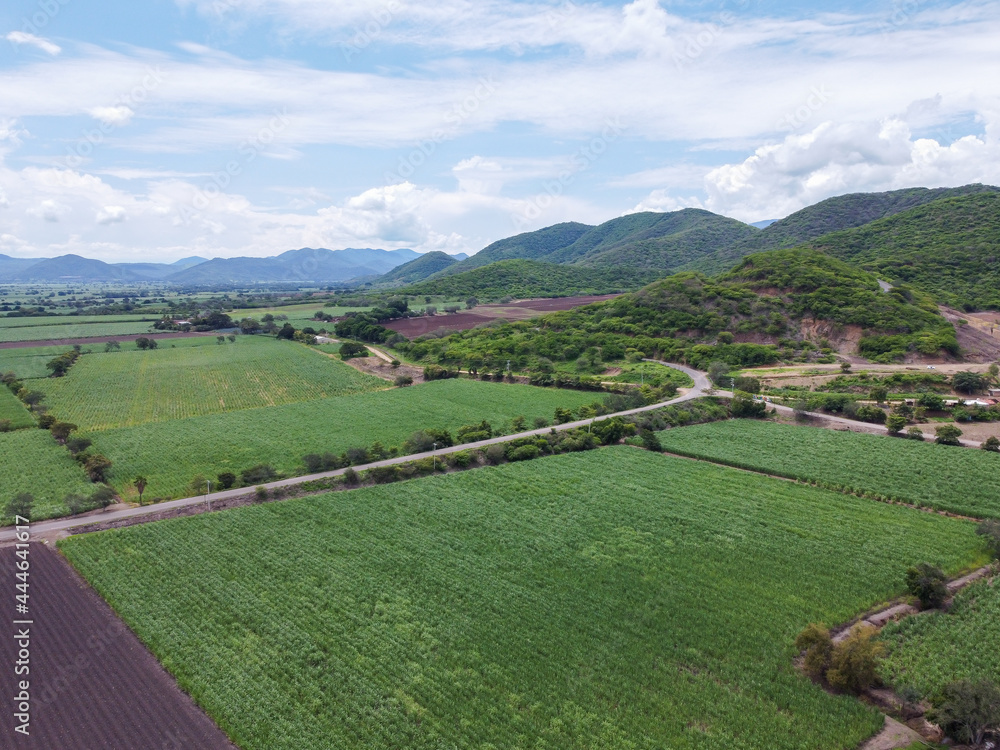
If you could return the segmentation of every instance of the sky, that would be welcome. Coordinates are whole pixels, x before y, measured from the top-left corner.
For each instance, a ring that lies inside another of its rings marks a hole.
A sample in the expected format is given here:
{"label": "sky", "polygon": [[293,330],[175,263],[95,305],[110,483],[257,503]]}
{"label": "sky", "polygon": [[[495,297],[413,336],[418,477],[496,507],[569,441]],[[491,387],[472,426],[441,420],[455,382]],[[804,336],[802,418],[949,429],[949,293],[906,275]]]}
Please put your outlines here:
{"label": "sky", "polygon": [[630,213],[698,207],[748,222],[777,219],[827,197],[846,193],[1000,182],[1000,0],[803,3],[760,0],[638,0],[628,3],[543,0],[5,0],[0,11],[0,253],[16,257],[52,257],[70,252],[111,262],[270,255],[302,247],[364,247],[474,253],[497,239],[567,221],[595,224]]}

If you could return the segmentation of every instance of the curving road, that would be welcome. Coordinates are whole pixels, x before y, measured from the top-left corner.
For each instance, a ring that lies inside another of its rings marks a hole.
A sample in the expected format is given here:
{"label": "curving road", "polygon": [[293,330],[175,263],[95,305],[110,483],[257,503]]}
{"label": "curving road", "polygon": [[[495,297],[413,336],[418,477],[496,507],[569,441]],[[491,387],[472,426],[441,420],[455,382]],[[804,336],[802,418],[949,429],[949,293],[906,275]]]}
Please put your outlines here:
{"label": "curving road", "polygon": [[[666,406],[697,399],[712,387],[707,374],[682,365],[655,360],[647,360],[678,370],[689,376],[694,382],[694,387],[685,395],[660,403],[592,418],[480,441],[349,467],[359,472],[374,468],[402,464],[428,457],[445,456],[452,453],[504,443],[520,438],[548,434],[551,430],[564,431],[586,426],[617,416],[627,416],[655,410]],[[94,524],[142,517],[180,508],[243,496],[253,491],[252,488],[241,488],[199,496],[163,502],[153,505],[102,512],[90,515],[55,519],[33,523],[31,527],[32,536],[37,536]],[[320,479],[339,476],[347,472],[346,468],[332,471],[290,478],[262,485],[269,489],[292,486]],[[0,529],[0,545],[13,542],[15,533],[13,528]]]}

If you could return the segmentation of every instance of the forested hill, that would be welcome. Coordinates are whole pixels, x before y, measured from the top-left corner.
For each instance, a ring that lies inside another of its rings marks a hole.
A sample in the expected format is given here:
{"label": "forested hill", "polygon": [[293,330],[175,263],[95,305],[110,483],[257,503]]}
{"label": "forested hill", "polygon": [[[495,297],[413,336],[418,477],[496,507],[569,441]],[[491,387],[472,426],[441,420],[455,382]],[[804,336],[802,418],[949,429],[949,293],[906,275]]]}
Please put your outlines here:
{"label": "forested hill", "polygon": [[658,272],[627,267],[587,268],[527,260],[504,260],[457,274],[428,280],[402,289],[401,293],[417,295],[440,295],[460,299],[475,297],[482,302],[498,301],[506,297],[522,298],[601,294],[608,294],[633,290],[661,276]]}
{"label": "forested hill", "polygon": [[753,253],[797,246],[831,233],[856,228],[937,201],[965,196],[988,195],[1000,195],[1000,188],[978,184],[954,188],[911,188],[879,193],[856,193],[830,198],[796,212],[738,243],[719,248],[714,254],[708,255],[685,266],[685,270],[697,270],[712,274],[723,272],[733,267],[741,258]]}
{"label": "forested hill", "polygon": [[422,255],[395,268],[377,278],[377,284],[382,285],[389,285],[415,283],[422,280],[459,262],[451,256],[441,251],[433,251]]}
{"label": "forested hill", "polygon": [[521,368],[530,369],[542,360],[563,361],[583,360],[583,369],[623,358],[627,350],[703,366],[713,359],[723,359],[734,365],[752,365],[799,358],[829,358],[835,348],[848,339],[837,337],[851,326],[858,330],[857,352],[873,360],[892,361],[914,351],[930,354],[958,351],[954,328],[936,312],[932,299],[905,287],[884,293],[873,276],[816,250],[799,248],[752,255],[730,273],[713,279],[691,272],[677,274],[615,299],[522,322],[457,333],[441,339],[404,344],[411,356],[441,363],[513,358]]}
{"label": "forested hill", "polygon": [[583,235],[595,227],[575,222],[554,225],[543,229],[517,235],[497,241],[446,271],[447,274],[460,273],[503,260],[519,259],[538,260],[543,259],[554,252],[573,243]]}
{"label": "forested hill", "polygon": [[991,191],[936,201],[857,228],[824,236],[811,243],[815,248],[860,267],[877,273],[888,281],[909,284],[932,294],[939,302],[964,310],[1000,309],[1000,192]]}

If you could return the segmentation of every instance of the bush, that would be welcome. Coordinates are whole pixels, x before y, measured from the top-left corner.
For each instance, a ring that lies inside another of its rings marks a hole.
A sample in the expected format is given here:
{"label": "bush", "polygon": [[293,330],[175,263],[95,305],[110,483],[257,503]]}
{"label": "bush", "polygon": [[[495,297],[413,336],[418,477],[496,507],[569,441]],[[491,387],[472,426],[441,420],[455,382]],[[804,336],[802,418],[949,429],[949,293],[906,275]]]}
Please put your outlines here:
{"label": "bush", "polygon": [[959,439],[963,433],[957,426],[946,424],[938,427],[934,430],[937,436],[935,442],[942,445],[958,446],[961,444]]}
{"label": "bush", "polygon": [[823,624],[811,623],[796,637],[795,647],[801,651],[805,651],[803,666],[806,673],[815,679],[822,679],[825,675],[829,665],[833,647],[832,639],[829,631]]}
{"label": "bush", "polygon": [[423,375],[425,381],[430,381],[454,378],[458,377],[458,371],[450,371],[438,365],[429,365],[425,367],[424,366]]}
{"label": "bush", "polygon": [[896,435],[900,434],[907,424],[906,418],[901,414],[894,413],[887,416],[885,423],[890,435]]}
{"label": "bush", "polygon": [[941,726],[948,736],[962,743],[968,743],[978,746],[984,743],[987,732],[1000,729],[1000,688],[992,681],[983,679],[977,682],[961,681],[951,683],[944,689],[940,705],[928,713],[928,719]]}
{"label": "bush", "polygon": [[9,419],[0,419],[0,433],[6,433],[12,431],[12,421]]}
{"label": "bush", "polygon": [[362,344],[351,341],[343,343],[339,349],[338,352],[342,359],[345,360],[356,357],[366,357],[370,355],[366,347]]}
{"label": "bush", "polygon": [[306,469],[307,473],[318,473],[322,471],[324,465],[322,456],[318,454],[308,454],[303,457],[303,463]]}
{"label": "bush", "polygon": [[14,519],[18,516],[30,520],[35,497],[29,493],[18,493],[8,503],[5,509],[5,514],[7,518]]}
{"label": "bush", "polygon": [[641,429],[639,433],[643,447],[647,450],[658,453],[664,452],[662,446],[655,432],[650,429]]}
{"label": "bush", "polygon": [[218,485],[224,490],[230,489],[235,485],[237,478],[235,474],[231,472],[223,472],[217,475]]}
{"label": "bush", "polygon": [[394,383],[397,387],[404,387],[409,386],[413,384],[413,377],[406,375],[400,375],[395,378]]}
{"label": "bush", "polygon": [[85,509],[87,505],[87,498],[80,494],[76,493],[69,493],[64,499],[64,503],[72,515],[76,515]]}
{"label": "bush", "polygon": [[990,436],[980,446],[983,451],[996,452],[1000,453],[1000,440],[995,436]]}
{"label": "bush", "polygon": [[976,534],[985,537],[987,546],[995,557],[1000,558],[1000,521],[991,519],[982,522],[977,526]]}
{"label": "bush", "polygon": [[754,400],[750,394],[737,389],[730,403],[730,413],[733,418],[762,418],[766,416],[767,408],[766,402]]}
{"label": "bush", "polygon": [[109,487],[105,485],[99,485],[91,495],[90,502],[93,506],[105,508],[114,503],[116,499],[114,491]]}
{"label": "bush", "polygon": [[830,658],[830,666],[826,673],[827,681],[835,688],[858,694],[878,683],[878,663],[884,652],[884,644],[873,639],[878,631],[872,626],[866,624],[855,627],[846,639],[833,647]]}
{"label": "bush", "polygon": [[909,568],[906,573],[906,583],[908,592],[919,599],[922,609],[933,609],[941,607],[947,598],[949,593],[947,588],[945,575],[940,568],[926,563],[920,563],[919,565]]}
{"label": "bush", "polygon": [[535,429],[542,429],[549,426],[549,420],[543,417],[536,417],[533,421],[533,425]]}
{"label": "bush", "polygon": [[355,486],[359,484],[360,480],[358,473],[352,468],[348,468],[343,475],[343,479],[346,486]]}
{"label": "bush", "polygon": [[490,446],[486,449],[485,456],[488,463],[492,465],[497,465],[504,462],[506,459],[506,451],[503,445],[496,444]]}
{"label": "bush", "polygon": [[[507,459],[512,462],[516,461],[529,460],[535,459],[540,455],[540,451],[537,445],[529,444],[514,448],[505,454]],[[491,448],[496,446],[490,446]]]}
{"label": "bush", "polygon": [[467,451],[460,451],[447,456],[446,459],[449,464],[454,467],[465,468],[469,466],[471,462],[471,454]]}
{"label": "bush", "polygon": [[917,427],[912,427],[907,430],[906,435],[907,439],[922,441],[925,439],[923,433],[921,429]]}
{"label": "bush", "polygon": [[254,498],[255,502],[262,503],[267,501],[268,497],[268,489],[264,486],[257,486],[255,489]]}
{"label": "bush", "polygon": [[866,405],[862,405],[857,407],[854,417],[860,421],[877,424],[885,424],[887,421],[887,413],[877,406]]}
{"label": "bush", "polygon": [[259,464],[241,472],[241,482],[246,486],[258,484],[272,480],[278,476],[277,471],[269,465],[265,464]]}
{"label": "bush", "polygon": [[84,452],[92,445],[92,441],[86,438],[77,437],[68,439],[65,444],[68,450],[75,456]]}
{"label": "bush", "polygon": [[376,467],[371,469],[367,472],[368,476],[377,484],[382,484],[396,482],[399,478],[399,472],[397,466],[390,466]]}

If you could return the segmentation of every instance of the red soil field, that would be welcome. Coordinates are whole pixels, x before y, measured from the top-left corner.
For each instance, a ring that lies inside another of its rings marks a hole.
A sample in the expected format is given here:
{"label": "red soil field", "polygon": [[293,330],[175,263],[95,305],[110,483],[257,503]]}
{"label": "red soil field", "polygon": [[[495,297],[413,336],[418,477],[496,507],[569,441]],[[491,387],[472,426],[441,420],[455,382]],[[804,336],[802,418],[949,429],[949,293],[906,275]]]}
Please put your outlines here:
{"label": "red soil field", "polygon": [[4,707],[0,721],[0,748],[50,750],[237,750],[231,742],[179,687],[141,642],[57,552],[38,542],[30,546],[29,594],[30,644],[30,685],[31,707],[30,736],[14,732],[15,681],[26,677],[14,675],[19,646],[15,645],[13,620],[24,617],[15,614],[15,548],[0,548],[0,702]]}
{"label": "red soil field", "polygon": [[385,327],[411,339],[437,330],[458,331],[472,329],[479,325],[499,319],[510,320],[525,320],[550,312],[573,309],[585,305],[614,298],[619,295],[602,295],[526,300],[499,305],[479,305],[472,310],[451,314],[440,314],[430,317],[408,318],[387,323]]}

